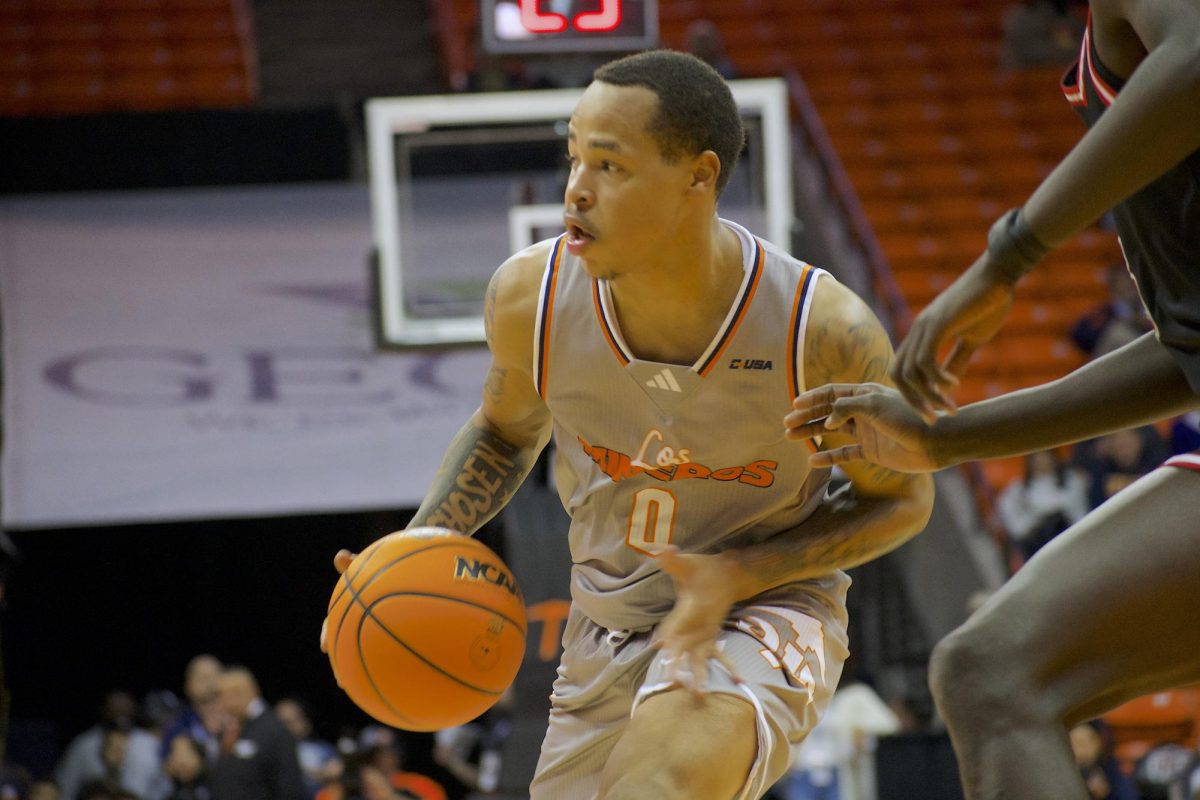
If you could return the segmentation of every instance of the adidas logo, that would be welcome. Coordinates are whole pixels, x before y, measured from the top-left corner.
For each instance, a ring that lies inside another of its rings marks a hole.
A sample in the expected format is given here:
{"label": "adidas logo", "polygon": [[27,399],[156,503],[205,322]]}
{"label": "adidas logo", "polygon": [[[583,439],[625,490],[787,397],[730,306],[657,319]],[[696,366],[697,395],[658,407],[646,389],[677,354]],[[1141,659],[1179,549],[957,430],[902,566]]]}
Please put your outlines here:
{"label": "adidas logo", "polygon": [[680,386],[672,372],[668,369],[664,369],[645,382],[646,386],[666,391],[670,391],[678,393],[682,391]]}

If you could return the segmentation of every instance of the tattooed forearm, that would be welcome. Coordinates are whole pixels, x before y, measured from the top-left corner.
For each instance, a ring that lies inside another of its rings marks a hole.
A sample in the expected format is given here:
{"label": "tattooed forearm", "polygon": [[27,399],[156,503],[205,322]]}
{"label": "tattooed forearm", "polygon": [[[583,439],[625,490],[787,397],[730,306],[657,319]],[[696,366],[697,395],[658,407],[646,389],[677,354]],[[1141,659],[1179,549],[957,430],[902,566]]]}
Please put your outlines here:
{"label": "tattooed forearm", "polygon": [[923,528],[928,516],[928,506],[924,497],[927,476],[912,475],[914,485],[911,493],[895,497],[862,497],[849,485],[831,495],[813,514],[797,527],[783,531],[762,543],[726,552],[727,556],[736,569],[742,597],[748,597],[784,583],[825,575],[835,570],[852,568],[885,554],[910,539]]}
{"label": "tattooed forearm", "polygon": [[534,454],[506,441],[494,433],[468,422],[451,443],[425,500],[413,519],[411,525],[440,526],[467,534],[474,533],[503,507],[523,481],[532,465]]}

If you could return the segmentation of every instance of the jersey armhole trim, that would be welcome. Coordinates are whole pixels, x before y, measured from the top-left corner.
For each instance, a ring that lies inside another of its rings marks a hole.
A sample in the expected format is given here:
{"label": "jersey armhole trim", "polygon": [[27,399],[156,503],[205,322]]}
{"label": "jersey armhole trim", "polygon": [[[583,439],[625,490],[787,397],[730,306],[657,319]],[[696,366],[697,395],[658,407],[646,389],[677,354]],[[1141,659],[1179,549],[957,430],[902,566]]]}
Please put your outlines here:
{"label": "jersey armhole trim", "polygon": [[[789,331],[789,345],[787,365],[788,404],[805,389],[804,356],[805,332],[815,292],[813,288],[823,271],[804,263],[794,298]],[[816,451],[817,446],[813,439],[809,439],[805,442],[811,451]]]}
{"label": "jersey armhole trim", "polygon": [[542,399],[546,399],[550,338],[553,319],[553,309],[558,275],[565,235],[558,238],[547,261],[540,291],[535,326],[534,349],[534,379],[537,392]]}

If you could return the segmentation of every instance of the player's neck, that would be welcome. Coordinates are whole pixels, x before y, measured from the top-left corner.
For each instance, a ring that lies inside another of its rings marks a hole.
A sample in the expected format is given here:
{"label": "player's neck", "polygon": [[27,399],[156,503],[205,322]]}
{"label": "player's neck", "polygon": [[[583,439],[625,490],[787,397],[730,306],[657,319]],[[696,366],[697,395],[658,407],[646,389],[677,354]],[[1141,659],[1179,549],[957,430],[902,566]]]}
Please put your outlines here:
{"label": "player's neck", "polygon": [[653,269],[625,275],[610,283],[619,326],[629,346],[639,358],[670,363],[691,364],[705,350],[726,316],[744,279],[743,257],[738,236],[714,217],[710,228],[690,246],[673,246],[666,259]]}

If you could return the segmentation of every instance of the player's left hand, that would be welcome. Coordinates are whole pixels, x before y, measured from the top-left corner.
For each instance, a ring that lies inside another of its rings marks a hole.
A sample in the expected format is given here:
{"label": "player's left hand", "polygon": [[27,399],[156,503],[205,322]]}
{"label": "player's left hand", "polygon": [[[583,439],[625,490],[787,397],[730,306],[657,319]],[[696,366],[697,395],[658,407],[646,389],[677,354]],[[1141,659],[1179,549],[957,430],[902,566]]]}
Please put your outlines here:
{"label": "player's left hand", "polygon": [[[355,557],[357,555],[343,548],[335,556],[333,561],[335,569],[339,575],[343,574]],[[328,652],[327,632],[328,622],[327,616],[322,623],[320,634],[320,648],[321,652]]]}
{"label": "player's left hand", "polygon": [[723,590],[728,584],[728,575],[718,556],[702,554],[683,554],[675,546],[669,546],[656,556],[656,561],[674,580],[677,598],[675,606],[655,631],[653,645],[663,653],[669,680],[699,696],[704,693],[707,683],[710,658],[719,662],[737,682],[741,682],[732,664],[718,647],[717,637],[736,599]]}

